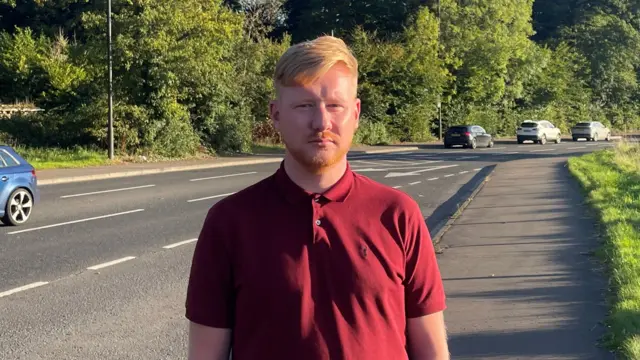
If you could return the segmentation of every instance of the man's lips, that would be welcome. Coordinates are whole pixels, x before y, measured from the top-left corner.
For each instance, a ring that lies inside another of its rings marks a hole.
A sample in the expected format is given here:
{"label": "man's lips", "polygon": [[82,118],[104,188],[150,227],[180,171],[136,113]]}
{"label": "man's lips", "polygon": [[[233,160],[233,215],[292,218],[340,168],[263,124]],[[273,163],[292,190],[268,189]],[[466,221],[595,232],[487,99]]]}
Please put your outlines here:
{"label": "man's lips", "polygon": [[316,143],[334,143],[334,140],[333,140],[329,138],[324,138],[320,139],[314,139],[309,142]]}

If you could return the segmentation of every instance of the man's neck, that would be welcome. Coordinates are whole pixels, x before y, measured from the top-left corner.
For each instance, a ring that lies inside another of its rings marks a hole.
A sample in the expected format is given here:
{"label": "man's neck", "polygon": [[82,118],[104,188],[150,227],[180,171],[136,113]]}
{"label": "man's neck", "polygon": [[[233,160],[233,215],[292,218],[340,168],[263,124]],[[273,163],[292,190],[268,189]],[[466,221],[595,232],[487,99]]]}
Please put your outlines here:
{"label": "man's neck", "polygon": [[320,173],[313,173],[297,162],[293,157],[286,153],[284,161],[284,168],[287,174],[291,179],[295,183],[306,191],[314,193],[323,193],[337,183],[341,179],[345,172],[347,167],[347,161],[346,157],[333,165],[325,169]]}

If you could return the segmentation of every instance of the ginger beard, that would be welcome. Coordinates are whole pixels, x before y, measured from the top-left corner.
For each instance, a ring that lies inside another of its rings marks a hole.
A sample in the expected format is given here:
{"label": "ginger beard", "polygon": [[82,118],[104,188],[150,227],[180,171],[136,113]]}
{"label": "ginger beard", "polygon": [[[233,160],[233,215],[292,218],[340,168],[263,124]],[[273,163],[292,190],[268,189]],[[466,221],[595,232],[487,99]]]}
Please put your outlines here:
{"label": "ginger beard", "polygon": [[349,150],[352,139],[344,140],[339,136],[329,131],[325,131],[309,137],[308,142],[300,147],[288,142],[283,135],[283,141],[288,151],[295,160],[309,171],[313,173],[318,174],[338,163],[343,159]]}

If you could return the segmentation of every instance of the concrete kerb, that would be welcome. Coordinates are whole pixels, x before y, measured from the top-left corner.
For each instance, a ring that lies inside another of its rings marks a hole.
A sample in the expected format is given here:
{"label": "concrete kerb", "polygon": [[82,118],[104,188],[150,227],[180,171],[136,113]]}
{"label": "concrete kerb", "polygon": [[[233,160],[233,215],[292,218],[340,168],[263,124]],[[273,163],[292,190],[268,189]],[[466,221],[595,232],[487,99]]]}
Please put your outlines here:
{"label": "concrete kerb", "polygon": [[437,252],[441,251],[438,246],[443,237],[484,186],[490,179],[496,168],[496,164],[486,168],[487,169],[484,174],[480,174],[476,179],[473,179],[466,185],[467,189],[462,189],[447,202],[454,202],[453,208],[448,211],[452,214],[445,218],[435,225],[432,231],[432,240]]}
{"label": "concrete kerb", "polygon": [[[247,165],[252,165],[281,162],[284,159],[281,157],[272,158],[230,161],[226,162],[200,164],[181,166],[172,166],[126,171],[118,171],[106,173],[65,177],[49,179],[39,180],[37,185],[42,186],[67,183],[120,178],[147,175],[163,173],[198,170]],[[358,151],[354,151],[355,154],[374,154],[385,153],[402,152],[419,150],[419,147],[401,147],[403,148],[382,149]]]}

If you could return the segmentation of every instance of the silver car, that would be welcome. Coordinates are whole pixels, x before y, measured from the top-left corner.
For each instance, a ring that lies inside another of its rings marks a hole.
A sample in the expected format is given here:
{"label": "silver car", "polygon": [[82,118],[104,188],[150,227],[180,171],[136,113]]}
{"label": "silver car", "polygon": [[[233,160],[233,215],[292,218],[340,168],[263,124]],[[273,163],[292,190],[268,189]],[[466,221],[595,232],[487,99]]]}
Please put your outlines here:
{"label": "silver car", "polygon": [[575,125],[571,130],[573,141],[577,141],[582,138],[588,141],[597,141],[603,139],[610,142],[611,134],[611,130],[599,122],[580,122]]}

